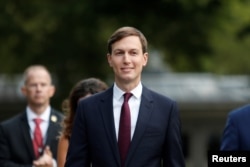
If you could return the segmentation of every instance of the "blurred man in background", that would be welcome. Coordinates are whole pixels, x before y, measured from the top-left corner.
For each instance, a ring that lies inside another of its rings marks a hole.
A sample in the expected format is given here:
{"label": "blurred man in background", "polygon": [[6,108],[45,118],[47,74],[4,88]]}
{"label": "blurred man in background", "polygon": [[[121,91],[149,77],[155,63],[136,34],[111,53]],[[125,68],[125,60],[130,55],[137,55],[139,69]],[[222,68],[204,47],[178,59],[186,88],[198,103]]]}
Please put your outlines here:
{"label": "blurred man in background", "polygon": [[54,95],[55,89],[52,83],[51,75],[47,68],[41,65],[34,65],[27,68],[24,73],[24,83],[21,90],[27,101],[27,107],[23,112],[5,121],[0,124],[0,167],[56,167],[56,161],[58,140],[57,138],[61,129],[60,122],[62,121],[63,115],[59,112],[53,109],[50,105],[50,98]]}

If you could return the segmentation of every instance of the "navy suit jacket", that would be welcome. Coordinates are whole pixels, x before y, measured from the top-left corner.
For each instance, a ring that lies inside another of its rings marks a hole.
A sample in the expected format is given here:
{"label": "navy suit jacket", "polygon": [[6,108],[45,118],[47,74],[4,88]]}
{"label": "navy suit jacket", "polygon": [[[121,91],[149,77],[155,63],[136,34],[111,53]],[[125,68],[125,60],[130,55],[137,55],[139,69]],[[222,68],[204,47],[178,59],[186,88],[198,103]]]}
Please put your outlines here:
{"label": "navy suit jacket", "polygon": [[[128,153],[125,164],[126,167],[158,167],[162,166],[167,167],[184,167],[185,165],[182,149],[181,132],[179,115],[176,103],[168,98],[152,91],[143,86],[141,101],[138,118],[135,130]],[[114,122],[113,109],[113,87],[112,87],[105,91],[89,97],[80,102],[77,110],[71,138],[65,167],[89,167],[90,163],[94,167],[121,167]]]}
{"label": "navy suit jacket", "polygon": [[[27,118],[26,112],[24,112],[10,119],[5,121],[0,124],[0,167],[31,167],[35,159],[36,159],[34,154],[31,136],[30,134],[30,130]],[[61,129],[61,122],[63,117],[61,113],[56,111],[52,109],[51,114],[49,126],[47,131],[47,135],[45,145],[49,145],[53,155],[54,159],[56,159],[57,152],[58,138],[59,132]]]}
{"label": "navy suit jacket", "polygon": [[238,108],[234,110],[229,113],[224,131],[220,149],[224,151],[250,151],[250,129],[249,131],[250,125],[250,105],[245,105],[245,106]]}

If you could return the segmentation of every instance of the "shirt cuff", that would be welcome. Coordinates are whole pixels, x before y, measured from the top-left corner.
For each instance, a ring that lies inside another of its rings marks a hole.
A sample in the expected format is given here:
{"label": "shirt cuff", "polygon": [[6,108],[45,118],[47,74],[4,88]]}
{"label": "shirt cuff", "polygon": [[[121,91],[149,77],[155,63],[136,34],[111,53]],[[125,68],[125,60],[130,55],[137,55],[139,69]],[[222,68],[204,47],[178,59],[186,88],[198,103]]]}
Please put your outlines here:
{"label": "shirt cuff", "polygon": [[51,159],[53,160],[53,167],[57,167],[57,163],[55,159]]}

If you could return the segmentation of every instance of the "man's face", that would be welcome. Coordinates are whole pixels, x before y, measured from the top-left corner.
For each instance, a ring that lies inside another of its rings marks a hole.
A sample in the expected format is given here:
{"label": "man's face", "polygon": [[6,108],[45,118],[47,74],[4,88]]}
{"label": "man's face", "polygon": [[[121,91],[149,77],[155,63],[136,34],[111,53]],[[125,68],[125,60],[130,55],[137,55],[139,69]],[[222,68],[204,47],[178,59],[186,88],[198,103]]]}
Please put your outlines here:
{"label": "man's face", "polygon": [[29,105],[36,106],[40,106],[49,105],[50,98],[54,95],[55,89],[53,85],[51,83],[51,79],[49,75],[45,70],[41,69],[36,69],[34,70],[29,72],[27,76],[27,79],[25,84],[22,88],[22,92],[26,97],[29,104]]}
{"label": "man's face", "polygon": [[118,83],[127,83],[138,84],[141,78],[141,73],[143,68],[147,63],[148,58],[148,54],[142,52],[142,46],[138,36],[128,36],[116,42],[112,45],[112,51],[111,55],[108,54],[107,56],[110,67],[112,67],[115,75],[115,81]]}

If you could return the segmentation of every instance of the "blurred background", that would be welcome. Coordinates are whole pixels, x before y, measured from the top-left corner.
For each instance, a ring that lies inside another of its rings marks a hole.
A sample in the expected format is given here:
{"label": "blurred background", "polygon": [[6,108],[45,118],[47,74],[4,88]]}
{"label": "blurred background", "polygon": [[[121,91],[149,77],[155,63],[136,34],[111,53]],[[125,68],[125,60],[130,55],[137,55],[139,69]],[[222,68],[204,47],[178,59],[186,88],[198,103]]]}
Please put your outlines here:
{"label": "blurred background", "polygon": [[144,70],[142,78],[145,85],[154,90],[176,100],[179,105],[182,123],[184,148],[187,167],[201,167],[206,166],[207,151],[218,149],[227,114],[230,110],[250,102],[250,59],[249,55],[250,49],[250,0],[156,0],[152,1],[132,0],[123,1],[111,0],[53,1],[36,1],[28,0],[24,1],[0,1],[0,122],[24,110],[25,101],[20,92],[21,76],[26,67],[33,64],[43,64],[53,73],[54,81],[57,88],[56,94],[52,100],[52,105],[60,111],[62,100],[67,97],[72,87],[78,80],[89,77],[98,77],[111,85],[113,83],[111,71],[106,60],[107,40],[113,31],[122,26],[133,26],[142,31],[148,40],[149,46],[149,64]]}

